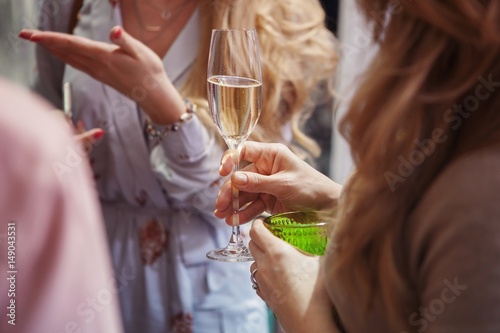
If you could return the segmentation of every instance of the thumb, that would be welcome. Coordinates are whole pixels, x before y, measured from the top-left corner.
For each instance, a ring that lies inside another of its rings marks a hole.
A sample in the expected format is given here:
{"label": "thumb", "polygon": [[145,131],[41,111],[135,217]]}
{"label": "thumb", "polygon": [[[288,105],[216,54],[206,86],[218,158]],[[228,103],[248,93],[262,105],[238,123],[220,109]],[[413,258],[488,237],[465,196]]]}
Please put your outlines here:
{"label": "thumb", "polygon": [[238,171],[234,172],[231,178],[231,182],[238,190],[253,193],[265,193],[275,195],[276,183],[277,183],[275,178],[272,174],[271,176],[263,175],[253,172]]}
{"label": "thumb", "polygon": [[109,37],[112,42],[116,45],[120,46],[121,50],[122,50],[126,53],[135,58],[137,57],[137,52],[138,46],[140,42],[129,34],[120,26],[116,26],[111,29]]}

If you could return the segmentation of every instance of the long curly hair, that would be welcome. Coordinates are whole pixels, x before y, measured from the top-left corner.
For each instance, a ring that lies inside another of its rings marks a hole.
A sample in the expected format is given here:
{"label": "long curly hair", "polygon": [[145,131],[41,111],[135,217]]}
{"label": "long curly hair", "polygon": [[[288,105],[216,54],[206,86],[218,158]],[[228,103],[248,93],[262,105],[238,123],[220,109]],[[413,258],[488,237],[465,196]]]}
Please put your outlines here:
{"label": "long curly hair", "polygon": [[428,0],[422,1],[358,0],[358,4],[370,25],[379,50],[364,76],[347,113],[340,125],[341,132],[350,145],[356,171],[348,181],[339,209],[340,215],[332,241],[337,248],[333,272],[347,291],[360,296],[365,302],[365,311],[371,307],[375,298],[380,299],[388,313],[399,314],[395,329],[409,329],[407,309],[409,302],[419,302],[405,277],[406,273],[397,260],[401,253],[402,230],[412,211],[436,176],[455,158],[480,147],[491,143],[491,135],[500,129],[500,95],[491,93],[487,98],[478,98],[478,84],[484,80],[500,81],[500,2],[492,0]]}
{"label": "long curly hair", "polygon": [[318,0],[289,0],[285,1],[253,0],[204,0],[201,5],[202,28],[199,49],[199,55],[191,73],[181,90],[184,95],[192,98],[198,105],[200,117],[208,127],[214,128],[208,112],[206,74],[211,28],[256,28],[259,42],[263,80],[262,95],[262,110],[260,119],[250,138],[255,141],[288,143],[289,139],[283,137],[283,126],[291,125],[293,146],[297,153],[306,153],[317,157],[320,153],[320,148],[315,141],[303,132],[303,126],[318,104],[327,103],[332,100],[334,73],[337,63],[336,38],[325,26],[325,13]]}

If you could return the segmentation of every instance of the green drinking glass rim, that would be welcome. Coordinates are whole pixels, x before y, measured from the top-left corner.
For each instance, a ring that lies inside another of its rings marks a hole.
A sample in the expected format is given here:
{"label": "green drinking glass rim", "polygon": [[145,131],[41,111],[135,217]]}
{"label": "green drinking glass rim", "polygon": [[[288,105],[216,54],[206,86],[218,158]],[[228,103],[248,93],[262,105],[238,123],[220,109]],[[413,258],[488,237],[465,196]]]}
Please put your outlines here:
{"label": "green drinking glass rim", "polygon": [[[297,228],[301,228],[320,227],[325,226],[331,222],[319,222],[303,223],[294,221],[293,218],[288,217],[285,215],[292,215],[297,213],[301,213],[308,214],[308,213],[298,211],[296,212],[290,212],[277,214],[269,216],[264,219],[264,224],[268,226],[274,227]],[[287,218],[291,220],[297,224],[275,224],[271,222],[271,220],[277,218]]]}

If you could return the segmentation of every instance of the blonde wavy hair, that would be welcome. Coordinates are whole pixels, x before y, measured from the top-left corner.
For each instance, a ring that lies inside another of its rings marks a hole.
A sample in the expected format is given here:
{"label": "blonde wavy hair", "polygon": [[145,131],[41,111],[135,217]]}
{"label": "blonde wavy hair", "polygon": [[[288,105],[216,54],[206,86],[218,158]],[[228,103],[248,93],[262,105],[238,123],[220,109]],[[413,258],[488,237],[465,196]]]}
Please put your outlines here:
{"label": "blonde wavy hair", "polygon": [[[393,315],[394,332],[410,328],[408,322],[403,320],[418,306],[418,297],[406,278],[407,274],[398,258],[403,250],[401,242],[405,225],[414,207],[441,170],[455,158],[491,142],[492,134],[498,134],[500,127],[500,95],[496,94],[481,102],[469,117],[463,117],[451,108],[456,104],[462,104],[468,96],[474,96],[479,77],[500,77],[500,2],[493,0],[430,0],[420,1],[358,0],[358,4],[373,28],[373,35],[380,48],[368,69],[340,127],[350,146],[357,170],[346,186],[340,209],[340,215],[333,241],[337,248],[333,272],[343,286],[347,286],[346,292],[358,295],[365,301],[365,311],[372,306],[375,297],[381,299],[385,310]],[[446,137],[404,181],[391,182],[387,175],[397,175],[401,157],[408,159],[414,152],[422,149],[420,143],[431,138],[435,129],[441,129]],[[461,117],[461,126],[456,123],[456,117]]]}
{"label": "blonde wavy hair", "polygon": [[214,128],[208,111],[206,74],[211,28],[255,28],[259,39],[263,80],[262,95],[262,112],[258,124],[249,139],[264,142],[288,142],[283,136],[283,125],[291,124],[295,152],[309,154],[316,157],[320,154],[320,146],[303,132],[303,125],[317,105],[332,99],[334,72],[337,62],[336,41],[334,35],[325,27],[325,14],[318,0],[204,0],[201,5],[202,26],[198,57],[188,78],[181,90],[182,94],[194,100],[198,105],[200,117],[208,127]]}

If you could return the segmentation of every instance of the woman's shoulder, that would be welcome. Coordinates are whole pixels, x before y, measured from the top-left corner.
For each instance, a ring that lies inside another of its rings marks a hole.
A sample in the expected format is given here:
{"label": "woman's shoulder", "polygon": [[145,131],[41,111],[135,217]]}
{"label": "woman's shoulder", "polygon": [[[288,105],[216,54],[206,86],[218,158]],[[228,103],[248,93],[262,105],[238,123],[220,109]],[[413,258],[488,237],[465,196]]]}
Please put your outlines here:
{"label": "woman's shoulder", "polygon": [[[479,327],[488,327],[495,331],[500,330],[500,323],[495,312],[500,304],[500,291],[498,287],[500,276],[500,268],[497,264],[500,253],[500,175],[500,146],[496,145],[469,153],[454,160],[440,173],[419,202],[405,226],[403,237],[405,252],[403,264],[407,269],[413,290],[417,291],[420,310],[410,316],[410,324],[423,328],[432,327],[429,332],[441,331],[445,328],[455,332],[469,332],[475,329],[471,327],[472,322]],[[426,316],[429,310],[433,316]]]}
{"label": "woman's shoulder", "polygon": [[495,242],[500,235],[500,145],[497,144],[470,152],[454,159],[445,167],[431,184],[418,203],[409,218],[408,223],[405,227],[407,243],[411,252],[421,258],[432,253],[433,255],[442,254],[446,251],[445,247],[455,246],[459,244],[464,248],[476,246],[478,242]]}
{"label": "woman's shoulder", "polygon": [[431,184],[411,214],[405,227],[404,238],[408,250],[410,265],[417,270],[427,267],[425,263],[429,263],[441,260],[448,260],[450,256],[466,258],[478,255],[477,248],[480,244],[487,251],[495,252],[500,256],[500,243],[496,240],[500,238],[500,145],[497,144],[462,155],[449,163]]}
{"label": "woman's shoulder", "polygon": [[476,210],[480,209],[484,210],[481,215],[486,214],[489,206],[492,212],[500,213],[500,205],[495,204],[500,201],[500,171],[500,144],[496,144],[464,154],[450,162],[436,178],[422,198],[417,207],[417,211],[427,214],[438,209],[436,208],[446,209],[446,216],[452,216],[463,210]]}

